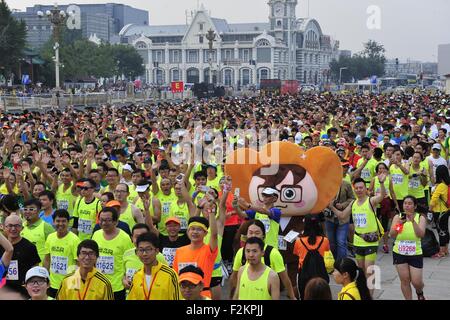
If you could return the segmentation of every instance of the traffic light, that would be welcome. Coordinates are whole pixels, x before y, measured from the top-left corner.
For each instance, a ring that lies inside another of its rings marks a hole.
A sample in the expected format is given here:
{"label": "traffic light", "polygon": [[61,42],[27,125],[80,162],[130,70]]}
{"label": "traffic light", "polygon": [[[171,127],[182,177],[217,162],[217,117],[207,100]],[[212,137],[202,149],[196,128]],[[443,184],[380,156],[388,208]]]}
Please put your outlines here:
{"label": "traffic light", "polygon": [[399,60],[397,57],[395,60],[396,65],[398,66],[399,64]]}

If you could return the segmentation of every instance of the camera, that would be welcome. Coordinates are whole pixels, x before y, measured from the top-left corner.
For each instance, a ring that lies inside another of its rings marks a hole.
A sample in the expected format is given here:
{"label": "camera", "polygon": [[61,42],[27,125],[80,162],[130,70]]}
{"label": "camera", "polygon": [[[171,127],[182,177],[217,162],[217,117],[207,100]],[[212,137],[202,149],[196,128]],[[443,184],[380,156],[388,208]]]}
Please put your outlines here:
{"label": "camera", "polygon": [[331,209],[327,208],[326,207],[323,211],[324,217],[327,218],[332,218],[334,217],[334,213]]}

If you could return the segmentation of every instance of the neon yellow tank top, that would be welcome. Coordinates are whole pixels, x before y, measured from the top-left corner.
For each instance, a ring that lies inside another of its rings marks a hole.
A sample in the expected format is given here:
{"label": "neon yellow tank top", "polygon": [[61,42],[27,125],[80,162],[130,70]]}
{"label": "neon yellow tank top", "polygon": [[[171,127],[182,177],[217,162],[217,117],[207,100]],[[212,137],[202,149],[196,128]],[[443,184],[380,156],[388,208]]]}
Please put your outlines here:
{"label": "neon yellow tank top", "polygon": [[[404,223],[402,233],[398,234],[395,240],[393,251],[398,254],[408,256],[413,256],[422,255],[421,240],[420,238],[416,236],[413,226],[412,222],[408,222]],[[416,214],[414,218],[417,224],[419,224],[420,218],[420,214]]]}
{"label": "neon yellow tank top", "polygon": [[390,172],[393,184],[393,187],[397,200],[403,200],[408,194],[408,176],[404,174],[400,168],[396,167],[394,165],[390,168]]}
{"label": "neon yellow tank top", "polygon": [[168,235],[167,231],[165,227],[165,222],[170,215],[170,208],[172,204],[172,202],[176,202],[178,198],[177,197],[173,191],[170,195],[165,195],[161,192],[157,194],[157,198],[160,200],[161,204],[161,219],[159,223],[158,224],[158,230],[164,235]]}
{"label": "neon yellow tank top", "polygon": [[121,221],[127,223],[130,229],[131,231],[132,229],[136,223],[136,222],[134,219],[132,212],[132,207],[130,203],[128,203],[127,209],[122,213],[120,214],[119,219]]}
{"label": "neon yellow tank top", "polygon": [[[421,182],[420,176],[419,175],[421,172],[423,168],[420,164],[418,170],[414,170],[411,164],[410,171],[410,176],[408,186],[408,194],[413,196],[417,198],[417,199],[424,198],[425,196],[424,188]],[[415,174],[419,176],[413,177],[411,176]]]}
{"label": "neon yellow tank top", "polygon": [[180,220],[181,224],[181,228],[180,231],[183,232],[187,230],[187,228],[188,222],[190,217],[189,210],[187,203],[185,202],[180,206],[177,201],[173,201],[171,204],[170,209],[170,214],[169,212],[170,217],[176,217]]}
{"label": "neon yellow tank top", "polygon": [[72,190],[73,182],[71,182],[69,187],[68,187],[66,191],[64,191],[64,184],[59,185],[55,195],[58,209],[64,209],[68,211],[70,216],[72,216],[75,202],[76,198],[77,197],[72,194]]}
{"label": "neon yellow tank top", "polygon": [[268,281],[270,272],[270,268],[266,266],[265,270],[261,276],[257,279],[253,281],[249,279],[248,274],[248,270],[249,264],[245,264],[240,280],[238,300],[273,300],[268,289]]}
{"label": "neon yellow tank top", "polygon": [[[353,222],[355,227],[355,231],[360,234],[375,232],[378,230],[377,225],[378,222],[372,209],[369,203],[369,196],[366,200],[362,205],[358,205],[358,200],[354,201],[352,208],[352,214]],[[355,233],[353,242],[354,246],[364,247],[377,246],[379,241],[370,243],[365,241],[359,236]],[[381,231],[381,225],[380,228]]]}

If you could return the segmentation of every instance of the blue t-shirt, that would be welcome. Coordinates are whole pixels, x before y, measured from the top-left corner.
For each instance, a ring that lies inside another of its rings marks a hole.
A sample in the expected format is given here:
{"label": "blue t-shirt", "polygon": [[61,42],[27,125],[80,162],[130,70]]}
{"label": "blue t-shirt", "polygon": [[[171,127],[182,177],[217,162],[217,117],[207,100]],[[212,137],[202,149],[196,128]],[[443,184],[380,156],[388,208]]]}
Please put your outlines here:
{"label": "blue t-shirt", "polygon": [[49,216],[45,216],[44,210],[43,212],[42,210],[39,214],[39,216],[41,219],[49,224],[54,227],[53,220],[53,218],[54,210],[53,210],[51,215]]}
{"label": "blue t-shirt", "polygon": [[[268,214],[269,219],[273,220],[278,223],[280,222],[281,215],[282,213],[280,209],[278,208],[271,208],[269,211],[271,212],[272,216],[269,216]],[[246,213],[249,219],[255,219],[256,211],[252,210],[246,210]]]}

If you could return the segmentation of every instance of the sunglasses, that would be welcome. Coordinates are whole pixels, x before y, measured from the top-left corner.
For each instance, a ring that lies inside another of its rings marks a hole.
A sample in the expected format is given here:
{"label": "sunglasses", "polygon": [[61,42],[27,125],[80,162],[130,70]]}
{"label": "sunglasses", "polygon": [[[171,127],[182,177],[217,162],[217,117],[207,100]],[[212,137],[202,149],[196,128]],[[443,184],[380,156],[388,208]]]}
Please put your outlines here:
{"label": "sunglasses", "polygon": [[77,187],[81,190],[86,190],[93,189],[91,187]]}

